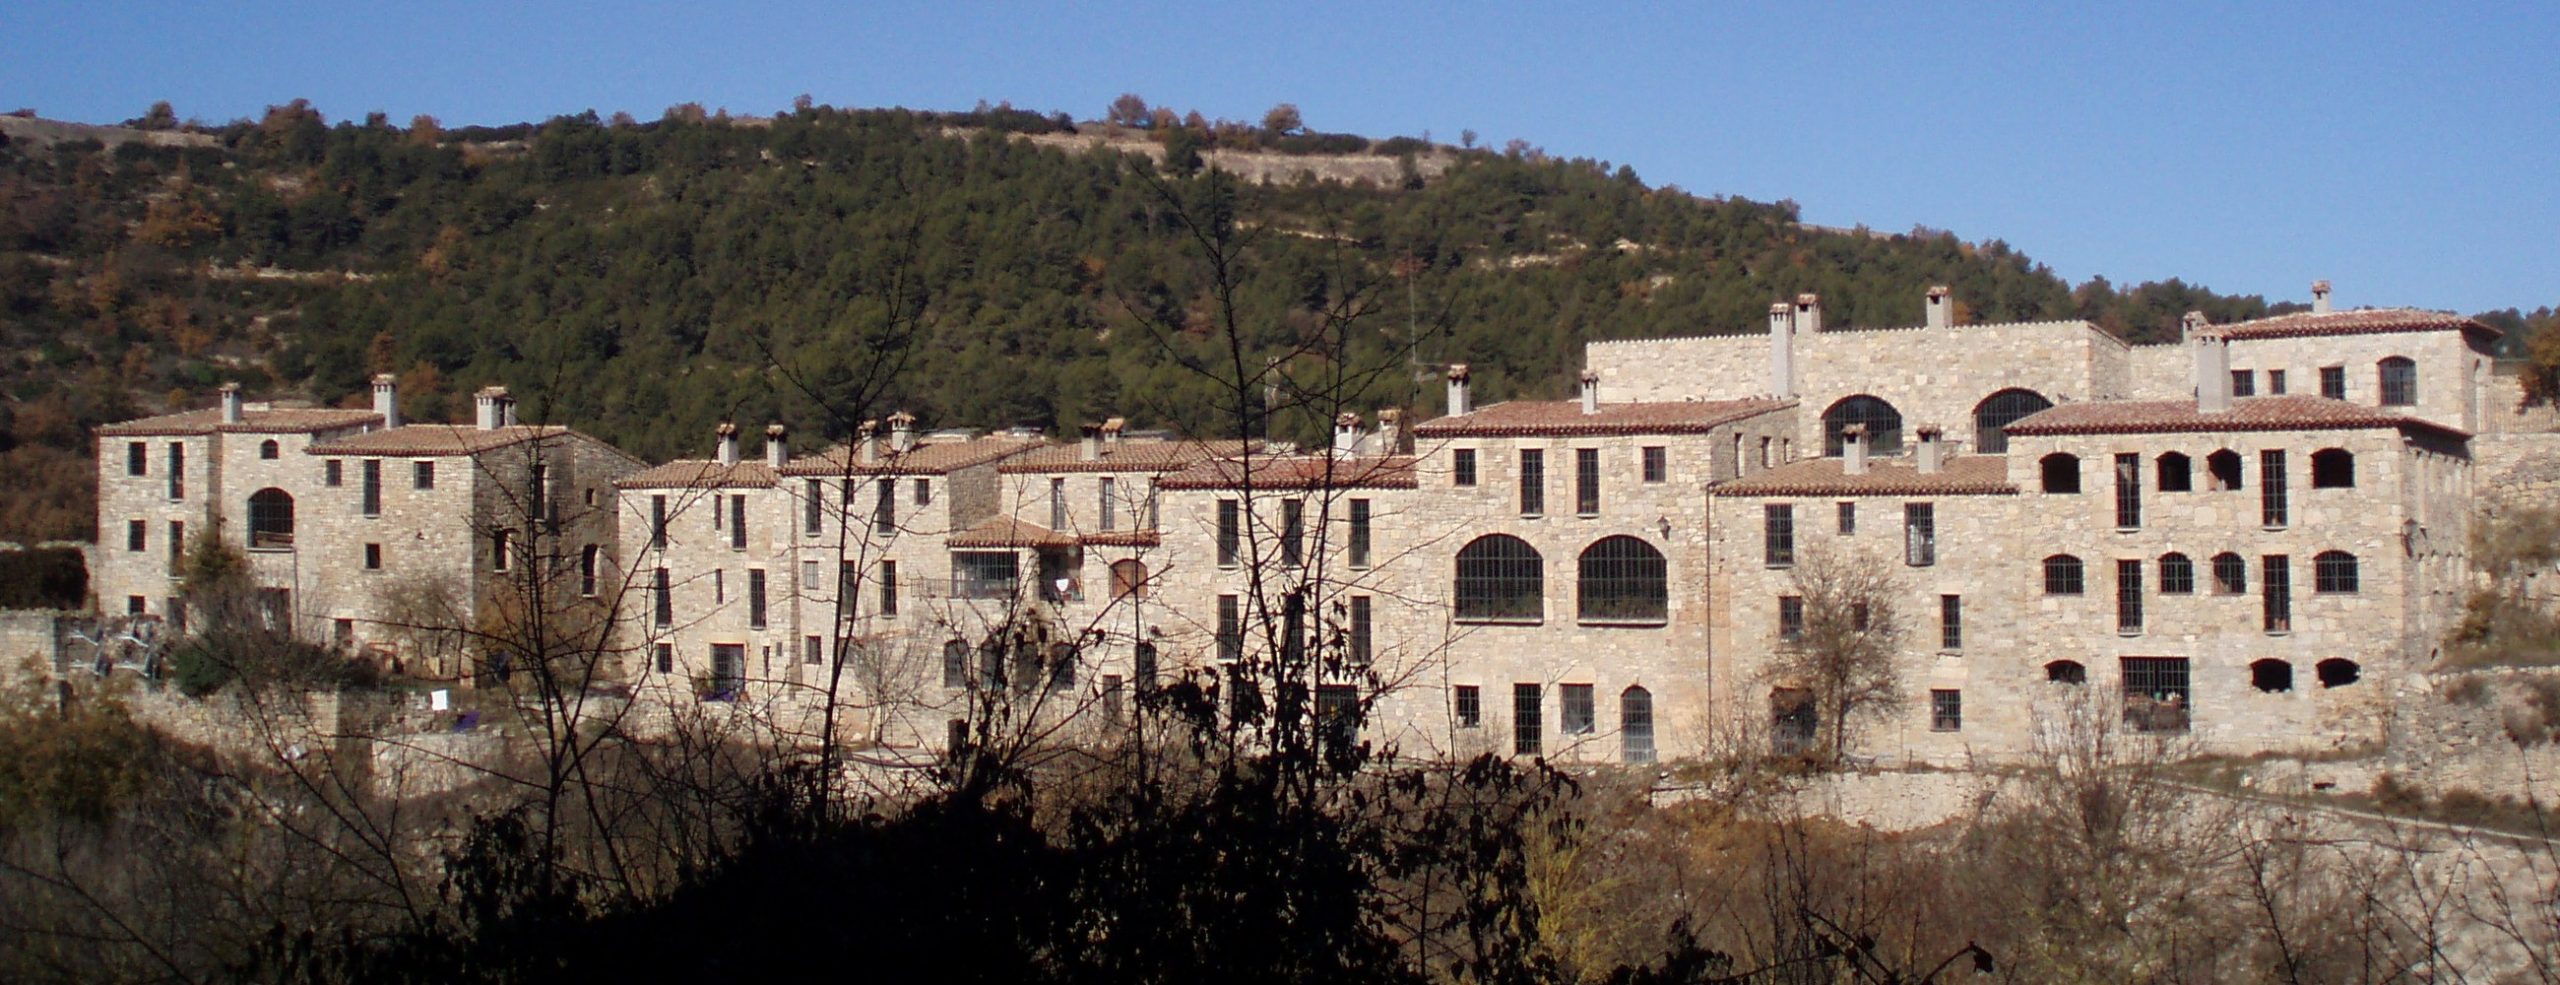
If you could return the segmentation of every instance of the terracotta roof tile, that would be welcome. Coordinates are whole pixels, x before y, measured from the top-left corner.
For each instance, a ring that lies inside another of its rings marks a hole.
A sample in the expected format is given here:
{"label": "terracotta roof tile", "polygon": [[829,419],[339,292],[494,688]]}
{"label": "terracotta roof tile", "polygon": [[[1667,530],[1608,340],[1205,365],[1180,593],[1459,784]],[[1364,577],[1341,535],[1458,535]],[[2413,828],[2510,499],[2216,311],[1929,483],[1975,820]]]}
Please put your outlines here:
{"label": "terracotta roof tile", "polygon": [[1248,477],[1247,459],[1217,459],[1201,462],[1159,481],[1160,489],[1229,489],[1243,487],[1249,477],[1253,487],[1275,489],[1411,489],[1417,487],[1414,456],[1361,457],[1351,456],[1290,455],[1251,457]]}
{"label": "terracotta roof tile", "polygon": [[2363,309],[2322,313],[2300,312],[2215,327],[2226,338],[2235,340],[2460,330],[2493,339],[2503,334],[2500,330],[2477,321],[2449,313],[2403,308]]}
{"label": "terracotta roof tile", "polygon": [[314,445],[306,452],[318,455],[386,455],[423,457],[469,455],[530,441],[573,434],[570,428],[554,425],[515,425],[483,430],[474,426],[446,424],[411,424],[396,428],[371,431]]}
{"label": "terracotta roof tile", "polygon": [[1480,408],[1469,414],[1439,418],[1421,423],[1414,429],[1418,437],[1671,434],[1708,432],[1714,427],[1792,406],[1795,401],[1768,399],[1742,400],[1603,403],[1596,413],[1584,414],[1580,401],[1511,401]]}
{"label": "terracotta roof tile", "polygon": [[165,435],[199,435],[217,432],[238,433],[314,433],[379,424],[381,418],[369,410],[310,408],[246,410],[240,423],[223,424],[218,408],[208,408],[103,425],[96,429],[98,434],[120,436]]}
{"label": "terracotta roof tile", "polygon": [[1162,536],[1159,530],[1130,530],[1120,531],[1087,532],[1079,537],[1080,542],[1089,546],[1137,547],[1152,547],[1161,545]]}
{"label": "terracotta roof tile", "polygon": [[2465,438],[2469,433],[2412,416],[2313,395],[2287,395],[2237,399],[2228,413],[2204,413],[2190,400],[2152,401],[2106,401],[2063,404],[2021,419],[2005,428],[2010,435],[2046,435],[2319,430],[2416,427]]}
{"label": "terracotta roof tile", "polygon": [[951,534],[945,539],[949,548],[1068,548],[1078,546],[1078,538],[1007,516],[996,516],[980,522],[962,531]]}
{"label": "terracotta roof tile", "polygon": [[785,465],[781,473],[786,476],[823,476],[893,474],[899,475],[942,474],[1005,459],[1044,446],[1042,439],[984,436],[964,441],[924,439],[906,453],[892,452],[884,440],[877,461],[867,464],[856,461],[853,446],[839,445],[819,454],[798,458]]}
{"label": "terracotta roof tile", "polygon": [[722,466],[716,460],[688,459],[674,461],[637,472],[618,481],[616,485],[622,488],[663,488],[686,489],[736,488],[771,488],[776,482],[776,473],[763,461],[742,461],[733,466]]}
{"label": "terracotta roof tile", "polygon": [[1209,442],[1185,440],[1128,440],[1116,443],[1102,442],[1100,458],[1085,461],[1080,444],[1054,445],[1005,461],[998,471],[1008,474],[1030,473],[1176,471],[1204,459],[1234,457],[1242,454],[1247,443],[1233,440]]}
{"label": "terracotta roof tile", "polygon": [[1916,461],[1905,459],[1871,459],[1864,475],[1846,475],[1840,458],[1818,458],[1791,463],[1756,475],[1719,484],[1711,491],[1716,496],[1775,496],[2003,495],[2018,492],[2008,479],[2006,458],[2000,455],[1949,456],[1938,473],[1918,473]]}

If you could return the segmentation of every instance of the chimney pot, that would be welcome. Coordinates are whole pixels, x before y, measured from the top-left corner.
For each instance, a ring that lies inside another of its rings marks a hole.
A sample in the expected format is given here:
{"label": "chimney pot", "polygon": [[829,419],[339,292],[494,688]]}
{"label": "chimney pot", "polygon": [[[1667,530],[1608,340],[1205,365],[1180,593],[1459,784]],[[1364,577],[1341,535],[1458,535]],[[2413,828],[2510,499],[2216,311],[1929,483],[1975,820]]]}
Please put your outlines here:
{"label": "chimney pot", "polygon": [[242,422],[244,415],[243,399],[240,385],[235,382],[227,382],[218,387],[221,422],[227,424],[237,424]]}
{"label": "chimney pot", "polygon": [[1792,346],[1795,323],[1792,308],[1784,301],[1772,303],[1769,310],[1770,338],[1770,393],[1777,399],[1788,399],[1794,397],[1792,357]]}
{"label": "chimney pot", "polygon": [[1360,416],[1355,413],[1345,412],[1338,415],[1334,422],[1332,450],[1338,455],[1349,456],[1358,454],[1363,436]]}
{"label": "chimney pot", "polygon": [[2223,413],[2231,410],[2233,399],[2227,340],[2217,332],[2203,331],[2195,336],[2195,376],[2198,411],[2205,413]]}
{"label": "chimney pot", "polygon": [[1098,424],[1086,424],[1081,426],[1080,457],[1082,461],[1096,461],[1102,456],[1101,443],[1102,426]]}
{"label": "chimney pot", "polygon": [[1942,471],[1944,459],[1943,430],[1936,425],[1925,425],[1918,428],[1917,472],[1924,474],[1933,474]]}
{"label": "chimney pot", "polygon": [[1843,474],[1848,475],[1862,475],[1866,473],[1868,464],[1867,429],[1863,424],[1850,424],[1841,429],[1842,442]]}
{"label": "chimney pot", "polygon": [[2331,281],[2324,279],[2314,281],[2311,287],[2313,302],[2313,312],[2323,314],[2329,313],[2333,310],[2331,300]]}
{"label": "chimney pot", "polygon": [[402,426],[397,397],[397,378],[392,373],[376,374],[371,380],[374,412],[382,418],[382,427],[388,429]]}
{"label": "chimney pot", "polygon": [[891,428],[891,447],[898,453],[903,454],[912,450],[915,444],[914,424],[916,419],[910,414],[900,410],[890,416],[889,421]]}
{"label": "chimney pot", "polygon": [[1381,456],[1392,456],[1400,453],[1402,436],[1401,425],[1402,411],[1395,408],[1385,408],[1378,411],[1377,444],[1374,453]]}
{"label": "chimney pot", "polygon": [[878,419],[864,420],[857,426],[856,454],[858,463],[865,465],[875,464],[879,456]]}
{"label": "chimney pot", "polygon": [[1944,285],[1935,285],[1927,289],[1925,300],[1926,327],[1932,329],[1946,329],[1952,326],[1952,304],[1951,289]]}
{"label": "chimney pot", "polygon": [[1807,335],[1816,334],[1822,331],[1822,306],[1818,293],[1802,293],[1796,296],[1794,317],[1796,330]]}
{"label": "chimney pot", "polygon": [[1587,415],[1599,413],[1599,376],[1594,370],[1586,369],[1580,374],[1581,412]]}
{"label": "chimney pot", "polygon": [[505,387],[492,385],[475,392],[476,418],[475,424],[479,430],[493,430],[513,424],[513,399]]}
{"label": "chimney pot", "polygon": [[717,441],[717,462],[724,467],[732,467],[738,464],[738,429],[734,423],[722,422],[715,430]]}
{"label": "chimney pot", "polygon": [[779,422],[768,425],[765,431],[765,450],[768,467],[778,471],[788,464],[789,458],[786,427]]}
{"label": "chimney pot", "polygon": [[1472,409],[1469,366],[1464,363],[1452,363],[1447,370],[1448,389],[1447,394],[1447,414],[1452,417],[1470,414]]}
{"label": "chimney pot", "polygon": [[1102,424],[1103,438],[1107,444],[1116,445],[1122,440],[1126,424],[1126,418],[1117,416],[1106,419]]}

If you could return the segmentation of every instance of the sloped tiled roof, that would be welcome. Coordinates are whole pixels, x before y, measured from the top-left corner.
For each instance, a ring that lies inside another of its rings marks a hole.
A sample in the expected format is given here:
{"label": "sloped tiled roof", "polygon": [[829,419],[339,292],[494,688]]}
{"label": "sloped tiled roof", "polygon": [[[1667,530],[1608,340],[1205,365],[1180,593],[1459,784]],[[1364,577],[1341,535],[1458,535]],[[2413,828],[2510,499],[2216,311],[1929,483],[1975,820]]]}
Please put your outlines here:
{"label": "sloped tiled roof", "polygon": [[223,424],[219,408],[207,408],[104,425],[96,429],[98,434],[117,436],[199,435],[217,432],[238,433],[313,433],[379,424],[381,418],[370,410],[310,408],[244,410],[240,423]]}
{"label": "sloped tiled roof", "polygon": [[2008,480],[2006,459],[1998,455],[1949,456],[1938,473],[1919,473],[1916,461],[1909,459],[1870,459],[1865,474],[1845,475],[1841,458],[1820,458],[1794,462],[1759,474],[1719,484],[1712,489],[1712,495],[1740,497],[1765,496],[1986,495],[2014,494],[2017,490]]}
{"label": "sloped tiled roof", "polygon": [[1382,457],[1295,455],[1253,457],[1249,461],[1235,458],[1203,461],[1159,481],[1160,489],[1226,489],[1243,487],[1249,481],[1256,488],[1283,489],[1411,489],[1417,487],[1414,456],[1386,456]]}
{"label": "sloped tiled roof", "polygon": [[2145,401],[2104,401],[2063,404],[2020,419],[2004,429],[2011,435],[2047,435],[2321,430],[2414,427],[2467,438],[2469,433],[2409,415],[2313,395],[2287,395],[2236,399],[2230,411],[2219,413],[2200,412],[2193,400]]}
{"label": "sloped tiled roof", "polygon": [[1126,440],[1118,442],[1101,442],[1099,458],[1084,460],[1080,444],[1054,445],[1005,461],[998,472],[1009,474],[1034,473],[1176,471],[1204,459],[1234,457],[1242,454],[1248,443],[1234,440],[1208,442],[1185,440]]}
{"label": "sloped tiled roof", "polygon": [[869,464],[858,462],[852,445],[839,445],[819,454],[795,459],[783,467],[783,476],[823,476],[891,474],[901,475],[940,474],[994,462],[1041,447],[1045,443],[1041,439],[997,436],[984,436],[964,441],[923,440],[905,453],[893,452],[883,440],[877,459]]}
{"label": "sloped tiled roof", "polygon": [[2246,321],[2217,327],[2225,338],[2235,340],[2460,330],[2493,339],[2503,334],[2499,329],[2452,313],[2403,308],[2379,308],[2318,313],[2304,312]]}
{"label": "sloped tiled roof", "polygon": [[946,537],[947,546],[953,548],[1067,548],[1077,546],[1079,542],[1076,537],[1056,532],[1045,527],[1006,516],[995,516]]}
{"label": "sloped tiled roof", "polygon": [[616,485],[623,488],[664,488],[687,489],[729,488],[771,488],[776,482],[776,473],[763,461],[742,461],[732,466],[723,466],[715,460],[685,459],[670,462],[640,471],[618,481]]}
{"label": "sloped tiled roof", "polygon": [[1585,414],[1580,401],[1511,401],[1480,408],[1468,414],[1443,417],[1421,423],[1414,430],[1418,437],[1623,435],[1705,433],[1714,427],[1794,405],[1794,400],[1756,399],[1734,400],[1603,403],[1595,413]]}
{"label": "sloped tiled roof", "polygon": [[1090,546],[1136,547],[1152,547],[1161,545],[1162,536],[1159,530],[1123,530],[1119,531],[1104,531],[1083,533],[1078,538],[1081,543]]}
{"label": "sloped tiled roof", "polygon": [[555,425],[512,425],[489,429],[450,424],[411,424],[396,428],[376,430],[314,445],[306,450],[314,455],[376,455],[425,457],[469,455],[526,442],[572,434],[571,428]]}

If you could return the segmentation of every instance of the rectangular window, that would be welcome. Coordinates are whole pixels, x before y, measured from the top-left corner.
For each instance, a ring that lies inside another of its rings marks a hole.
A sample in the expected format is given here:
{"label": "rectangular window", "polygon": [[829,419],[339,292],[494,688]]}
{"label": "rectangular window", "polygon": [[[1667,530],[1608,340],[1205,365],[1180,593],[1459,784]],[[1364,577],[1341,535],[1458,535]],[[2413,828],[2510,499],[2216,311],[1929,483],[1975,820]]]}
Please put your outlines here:
{"label": "rectangular window", "polygon": [[804,534],[815,536],[822,533],[824,516],[823,483],[817,479],[807,479],[804,484]]}
{"label": "rectangular window", "polygon": [[730,496],[729,505],[729,519],[730,548],[742,551],[747,546],[746,517],[746,498],[743,494]]}
{"label": "rectangular window", "polygon": [[667,497],[661,494],[651,496],[651,514],[650,539],[652,548],[663,550],[667,545],[668,520],[667,515]]}
{"label": "rectangular window", "polygon": [[1108,723],[1117,725],[1125,722],[1123,677],[1117,675],[1104,675],[1102,679],[1101,698],[1104,720]]}
{"label": "rectangular window", "polygon": [[1219,499],[1217,503],[1217,564],[1221,567],[1235,567],[1238,563],[1240,547],[1240,510],[1238,502],[1232,499]]}
{"label": "rectangular window", "polygon": [[1667,448],[1660,446],[1646,446],[1641,449],[1642,481],[1649,484],[1667,483]]}
{"label": "rectangular window", "polygon": [[1349,500],[1349,552],[1348,563],[1354,568],[1364,568],[1370,565],[1371,549],[1371,500],[1363,498]]}
{"label": "rectangular window", "polygon": [[1281,552],[1284,565],[1294,567],[1304,565],[1304,503],[1302,499],[1291,498],[1282,500]]}
{"label": "rectangular window", "polygon": [[369,517],[379,517],[382,511],[382,462],[378,459],[367,459],[362,462],[360,502],[360,514]]}
{"label": "rectangular window", "polygon": [[1539,755],[1542,751],[1543,706],[1540,684],[1518,683],[1514,685],[1514,707],[1515,755]]}
{"label": "rectangular window", "polygon": [[2253,371],[2245,369],[2230,370],[2232,397],[2246,397],[2255,395]]}
{"label": "rectangular window", "polygon": [[1350,624],[1347,635],[1347,658],[1355,665],[1368,665],[1372,660],[1372,634],[1373,600],[1371,596],[1355,595],[1350,599],[1349,608]]}
{"label": "rectangular window", "polygon": [[1940,597],[1941,635],[1941,648],[1949,650],[1960,650],[1963,645],[1961,595],[1947,594]]}
{"label": "rectangular window", "polygon": [[1961,691],[1953,689],[1934,689],[1930,691],[1931,703],[1931,730],[1935,732],[1951,732],[1960,731],[1962,724],[1962,710]]}
{"label": "rectangular window", "polygon": [[1242,659],[1243,642],[1239,596],[1234,595],[1220,595],[1218,599],[1218,620],[1216,642],[1218,659],[1223,662],[1232,662]]}
{"label": "rectangular window", "polygon": [[1595,715],[1593,684],[1561,684],[1560,689],[1561,732],[1566,735],[1589,735],[1595,730]]}
{"label": "rectangular window", "polygon": [[875,532],[881,534],[893,534],[897,530],[896,507],[896,479],[883,477],[875,481]]}
{"label": "rectangular window", "polygon": [[2271,449],[2261,451],[2262,524],[2267,527],[2283,527],[2289,524],[2289,507],[2287,493],[2286,456],[2284,451]]}
{"label": "rectangular window", "polygon": [[1476,450],[1461,448],[1453,451],[1453,485],[1463,487],[1475,487],[1478,483]]}
{"label": "rectangular window", "polygon": [[[381,570],[383,566],[383,558],[382,545],[378,543],[366,543],[364,547],[364,566],[366,570]],[[589,594],[593,594],[590,590]]]}
{"label": "rectangular window", "polygon": [[1099,479],[1098,526],[1100,530],[1109,531],[1116,529],[1116,515],[1118,507],[1116,482],[1115,478],[1106,476]]}
{"label": "rectangular window", "polygon": [[1151,478],[1147,480],[1146,496],[1144,506],[1144,528],[1150,530],[1160,529],[1159,497],[1156,479]]}
{"label": "rectangular window", "polygon": [[898,613],[899,598],[897,561],[885,560],[880,563],[879,590],[879,614],[885,617],[895,617]]}
{"label": "rectangular window", "polygon": [[1597,515],[1600,508],[1600,473],[1599,450],[1591,448],[1575,449],[1576,463],[1576,506],[1578,515],[1587,516]]}
{"label": "rectangular window", "polygon": [[185,523],[181,521],[169,521],[167,529],[167,542],[168,573],[172,575],[182,574],[184,569],[185,547]]}
{"label": "rectangular window", "polygon": [[1543,451],[1536,449],[1523,449],[1518,452],[1519,476],[1519,512],[1525,516],[1543,515],[1544,510],[1544,484]]}
{"label": "rectangular window", "polygon": [[167,445],[167,498],[174,500],[185,499],[185,476],[186,446],[180,442],[172,442]]}
{"label": "rectangular window", "polygon": [[823,646],[822,637],[815,635],[804,636],[804,649],[803,660],[805,664],[815,665],[823,663]]}
{"label": "rectangular window", "polygon": [[498,529],[492,532],[491,543],[491,563],[493,571],[504,572],[510,570],[512,530]]}
{"label": "rectangular window", "polygon": [[1840,536],[1854,536],[1856,529],[1856,502],[1840,502],[1836,504],[1837,520],[1837,531]]}
{"label": "rectangular window", "polygon": [[1066,497],[1066,480],[1062,477],[1054,477],[1050,479],[1049,494],[1049,526],[1054,531],[1066,531],[1068,524],[1068,509]]}
{"label": "rectangular window", "polygon": [[1773,440],[1769,437],[1763,436],[1759,440],[1758,466],[1762,471],[1766,471],[1773,466],[1772,451]]}
{"label": "rectangular window", "polygon": [[1804,599],[1798,596],[1782,596],[1778,598],[1779,608],[1779,636],[1782,641],[1797,642],[1803,638],[1805,631],[1805,620]]}
{"label": "rectangular window", "polygon": [[673,673],[673,645],[669,643],[658,643],[653,646],[653,655],[655,668],[658,673],[669,674]]}
{"label": "rectangular window", "polygon": [[752,629],[764,629],[768,626],[767,583],[765,570],[760,568],[748,569],[749,624]]}
{"label": "rectangular window", "polygon": [[134,552],[147,551],[147,521],[137,519],[128,521],[128,550]]}
{"label": "rectangular window", "polygon": [[2344,366],[2328,366],[2319,369],[2320,386],[2321,396],[2331,399],[2340,400],[2346,399],[2346,375]]}
{"label": "rectangular window", "polygon": [[1904,518],[1906,549],[1906,563],[1913,566],[1935,565],[1934,503],[1905,503]]}
{"label": "rectangular window", "polygon": [[128,442],[127,451],[127,475],[136,477],[147,476],[148,468],[148,457],[147,442]]}
{"label": "rectangular window", "polygon": [[2116,526],[2120,529],[2132,529],[2140,527],[2142,522],[2141,497],[2140,454],[2117,454],[2114,459]]}
{"label": "rectangular window", "polygon": [[969,647],[958,639],[945,641],[942,650],[942,685],[947,688],[962,688],[968,686]]}
{"label": "rectangular window", "polygon": [[413,461],[413,488],[420,490],[431,490],[435,488],[435,461]]}
{"label": "rectangular window", "polygon": [[912,491],[914,506],[929,506],[932,500],[930,479],[918,478],[913,480]]}
{"label": "rectangular window", "polygon": [[653,571],[651,584],[654,609],[654,622],[659,627],[672,626],[673,604],[669,569],[660,566]]}
{"label": "rectangular window", "polygon": [[343,487],[343,460],[332,458],[324,461],[324,486],[334,488]]}
{"label": "rectangular window", "polygon": [[1795,561],[1792,504],[1765,504],[1764,509],[1764,562],[1771,567],[1791,566]]}
{"label": "rectangular window", "polygon": [[2123,558],[2116,563],[2117,599],[2117,631],[2121,634],[2139,634],[2144,629],[2142,561]]}
{"label": "rectangular window", "polygon": [[953,561],[954,595],[963,598],[1000,599],[1013,597],[1017,589],[1019,580],[1019,559],[1013,551],[954,552]]}
{"label": "rectangular window", "polygon": [[137,616],[145,614],[146,610],[145,596],[133,595],[127,597],[127,608],[128,614]]}
{"label": "rectangular window", "polygon": [[2268,555],[2263,558],[2263,616],[2264,630],[2271,634],[2287,633],[2290,629],[2290,590],[2289,557],[2285,555]]}
{"label": "rectangular window", "polygon": [[2287,391],[2287,371],[2280,369],[2271,369],[2266,371],[2268,383],[2268,392],[2272,395],[2285,395]]}
{"label": "rectangular window", "polygon": [[1457,728],[1471,729],[1481,727],[1481,699],[1479,686],[1474,685],[1456,685],[1453,689],[1455,723]]}
{"label": "rectangular window", "polygon": [[2147,657],[2122,657],[2120,661],[2125,722],[2133,731],[2155,733],[2182,733],[2188,730],[2191,713],[2188,660],[2184,658]]}

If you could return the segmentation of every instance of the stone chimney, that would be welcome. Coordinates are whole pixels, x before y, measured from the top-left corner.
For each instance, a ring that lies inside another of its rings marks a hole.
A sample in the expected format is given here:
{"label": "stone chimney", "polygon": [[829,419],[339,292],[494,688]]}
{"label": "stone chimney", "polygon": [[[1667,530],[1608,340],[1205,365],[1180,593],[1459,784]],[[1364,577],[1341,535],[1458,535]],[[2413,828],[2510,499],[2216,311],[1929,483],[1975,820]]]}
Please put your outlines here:
{"label": "stone chimney", "polygon": [[240,385],[235,382],[227,382],[218,387],[221,422],[225,424],[238,424],[243,421],[244,413],[243,399]]}
{"label": "stone chimney", "polygon": [[1344,412],[1337,416],[1334,422],[1332,449],[1336,454],[1344,456],[1358,455],[1363,436],[1361,418],[1356,413]]}
{"label": "stone chimney", "polygon": [[1843,475],[1862,475],[1867,472],[1868,460],[1867,429],[1863,424],[1848,424],[1841,429]]}
{"label": "stone chimney", "polygon": [[476,425],[479,430],[495,430],[513,422],[513,400],[505,387],[492,385],[475,392]]}
{"label": "stone chimney", "polygon": [[1792,354],[1794,321],[1791,307],[1784,302],[1773,302],[1769,309],[1770,361],[1770,393],[1780,400],[1794,397]]}
{"label": "stone chimney", "polygon": [[903,411],[891,414],[888,420],[891,428],[891,447],[898,453],[903,454],[913,449],[915,445],[914,416]]}
{"label": "stone chimney", "polygon": [[767,466],[778,471],[789,463],[789,455],[787,441],[787,429],[782,423],[772,423],[765,429],[765,450]]}
{"label": "stone chimney", "polygon": [[1943,430],[1935,425],[1922,425],[1917,429],[1918,445],[1916,456],[1917,471],[1922,474],[1933,474],[1942,471],[1944,462]]}
{"label": "stone chimney", "polygon": [[1107,446],[1116,446],[1122,441],[1126,423],[1126,418],[1117,416],[1106,419],[1101,426],[1103,440]]}
{"label": "stone chimney", "polygon": [[1468,365],[1463,363],[1453,363],[1448,367],[1447,416],[1463,416],[1472,413],[1470,385],[1470,371]]}
{"label": "stone chimney", "polygon": [[2197,410],[2204,413],[2224,413],[2231,410],[2233,399],[2227,340],[2219,334],[2206,329],[2195,336]]}
{"label": "stone chimney", "polygon": [[2325,279],[2314,281],[2311,287],[2313,313],[2325,314],[2332,312],[2331,293],[2331,282]]}
{"label": "stone chimney", "polygon": [[1799,332],[1806,335],[1818,334],[1822,329],[1822,306],[1818,294],[1810,293],[1802,293],[1796,297],[1794,307],[1795,328]]}
{"label": "stone chimney", "polygon": [[396,376],[388,373],[374,375],[371,381],[374,412],[382,418],[382,427],[388,429],[402,426],[397,396]]}
{"label": "stone chimney", "polygon": [[1401,453],[1401,409],[1385,408],[1378,411],[1377,445],[1373,452],[1380,456],[1391,456]]}
{"label": "stone chimney", "polygon": [[2181,318],[2180,338],[2181,344],[2187,346],[2191,351],[2190,368],[2190,390],[2196,390],[2201,384],[2195,376],[2194,368],[2198,358],[2193,351],[2197,344],[2197,336],[2206,329],[2209,324],[2204,314],[2199,311],[2189,311]]}
{"label": "stone chimney", "polygon": [[726,467],[733,467],[739,463],[739,453],[738,430],[734,423],[724,422],[716,427],[717,447],[716,459],[719,465]]}
{"label": "stone chimney", "polygon": [[875,464],[879,456],[878,420],[864,420],[858,425],[856,433],[856,456],[859,463],[865,465]]}
{"label": "stone chimney", "polygon": [[1088,423],[1081,426],[1080,457],[1082,461],[1098,461],[1102,455],[1102,428],[1100,424]]}
{"label": "stone chimney", "polygon": [[1945,285],[1936,285],[1928,288],[1925,297],[1925,327],[1929,329],[1946,329],[1952,326],[1952,300],[1951,289]]}

